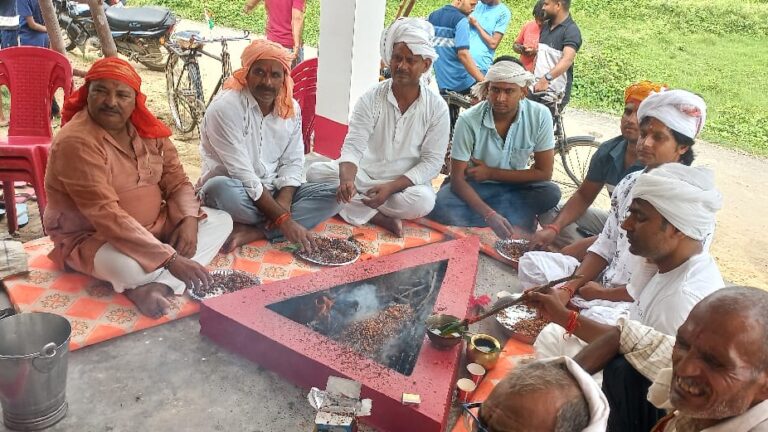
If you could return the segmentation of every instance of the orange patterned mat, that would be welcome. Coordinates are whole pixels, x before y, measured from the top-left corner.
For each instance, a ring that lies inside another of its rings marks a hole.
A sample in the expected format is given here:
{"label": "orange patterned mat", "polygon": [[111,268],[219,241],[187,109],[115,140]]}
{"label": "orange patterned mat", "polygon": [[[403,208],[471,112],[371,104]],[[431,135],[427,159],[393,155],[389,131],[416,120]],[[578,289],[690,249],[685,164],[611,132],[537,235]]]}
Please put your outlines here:
{"label": "orange patterned mat", "polygon": [[480,250],[487,255],[492,258],[503,263],[511,265],[517,270],[517,262],[506,258],[500,255],[495,248],[495,244],[498,238],[491,228],[487,227],[461,227],[444,225],[426,218],[421,218],[414,221],[421,225],[444,234],[453,238],[462,238],[473,235],[480,237]]}
{"label": "orange patterned mat", "polygon": [[[114,293],[109,284],[81,274],[59,271],[47,255],[53,246],[48,237],[26,242],[24,246],[29,256],[29,274],[7,278],[3,281],[11,301],[18,312],[44,311],[58,314],[68,318],[72,326],[70,351],[197,313],[199,304],[186,295],[175,298],[169,315],[159,319],[152,319],[140,314],[131,301],[121,294]],[[321,266],[307,263],[296,258],[290,253],[280,249],[287,244],[271,244],[266,241],[258,241],[242,247],[229,254],[219,254],[210,265],[210,269],[236,269],[250,272],[259,276],[263,283],[286,279],[303,274],[322,270]],[[355,235],[363,250],[362,260],[391,254],[401,250],[443,240],[445,236],[441,233],[410,221],[404,224],[404,238],[397,238],[380,228],[370,225],[355,228],[336,217],[316,227],[313,231],[321,235],[344,237]]]}

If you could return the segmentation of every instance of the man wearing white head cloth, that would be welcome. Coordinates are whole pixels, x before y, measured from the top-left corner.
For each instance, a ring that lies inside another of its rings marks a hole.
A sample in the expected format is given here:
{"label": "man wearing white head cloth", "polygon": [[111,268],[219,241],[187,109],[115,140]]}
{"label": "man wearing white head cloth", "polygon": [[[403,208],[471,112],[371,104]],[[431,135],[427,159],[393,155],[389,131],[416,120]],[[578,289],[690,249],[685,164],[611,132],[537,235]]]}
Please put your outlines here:
{"label": "man wearing white head cloth", "polygon": [[344,204],[339,215],[352,225],[361,225],[370,221],[391,231],[398,236],[402,236],[402,220],[423,217],[432,210],[436,198],[430,182],[440,173],[449,140],[449,119],[447,106],[443,99],[424,85],[421,78],[438,56],[431,44],[434,33],[432,26],[422,18],[400,18],[382,34],[381,55],[392,71],[392,78],[381,82],[360,97],[351,114],[348,131],[338,160],[312,164],[307,171],[307,181],[338,184],[337,200]]}
{"label": "man wearing white head cloth", "polygon": [[[563,305],[570,301],[581,309],[584,316],[612,326],[620,317],[628,314],[630,306],[635,299],[628,290],[627,286],[642,259],[631,252],[629,238],[621,223],[627,214],[632,202],[634,186],[642,172],[638,171],[627,175],[616,187],[612,195],[611,209],[603,229],[582,260],[560,254],[541,251],[527,252],[519,261],[519,277],[524,289],[577,272],[584,277],[564,284],[557,291]],[[651,94],[640,105],[638,109],[640,132],[636,151],[638,160],[651,172],[662,164],[678,162],[684,165],[692,164],[694,139],[703,126],[706,109],[704,101],[692,93],[681,90],[670,90]],[[574,338],[565,343],[562,338],[563,329],[552,325],[544,329],[536,343],[537,349],[544,357],[578,352],[581,342]],[[711,241],[714,228],[714,222],[703,239],[705,250]]]}
{"label": "man wearing white head cloth", "polygon": [[[453,140],[450,184],[444,184],[438,194],[437,202],[430,218],[446,225],[480,227],[490,226],[501,239],[511,238],[515,226],[531,233],[536,225],[536,217],[557,205],[560,195],[559,187],[550,181],[554,162],[554,143],[551,114],[545,106],[526,99],[527,89],[533,82],[533,75],[510,57],[501,57],[491,66],[484,81],[475,85],[472,92],[483,101],[462,113],[457,122]],[[528,166],[532,154],[535,162]]]}

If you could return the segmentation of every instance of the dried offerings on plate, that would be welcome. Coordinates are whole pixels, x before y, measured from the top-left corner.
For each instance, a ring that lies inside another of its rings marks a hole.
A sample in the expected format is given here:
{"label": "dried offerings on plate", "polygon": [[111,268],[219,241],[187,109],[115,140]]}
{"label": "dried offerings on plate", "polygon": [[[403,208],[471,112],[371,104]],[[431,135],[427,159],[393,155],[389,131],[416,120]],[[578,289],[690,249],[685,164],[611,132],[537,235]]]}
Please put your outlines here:
{"label": "dried offerings on plate", "polygon": [[304,251],[296,252],[299,256],[307,260],[318,264],[329,265],[341,265],[353,262],[360,256],[360,250],[354,243],[348,240],[340,238],[322,237],[316,237],[315,242],[317,247],[310,253]]}
{"label": "dried offerings on plate", "polygon": [[213,282],[207,288],[203,286],[191,289],[191,293],[192,297],[202,300],[237,291],[251,286],[260,284],[259,278],[244,272],[233,270],[216,270],[211,272]]}

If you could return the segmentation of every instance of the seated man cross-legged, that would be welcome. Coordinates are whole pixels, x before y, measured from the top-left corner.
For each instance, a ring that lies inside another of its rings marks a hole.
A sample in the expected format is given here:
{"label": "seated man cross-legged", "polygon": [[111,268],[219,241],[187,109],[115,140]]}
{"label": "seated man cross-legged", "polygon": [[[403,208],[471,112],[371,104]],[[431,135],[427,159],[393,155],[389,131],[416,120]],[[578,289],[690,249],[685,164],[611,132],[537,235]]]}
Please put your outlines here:
{"label": "seated man cross-legged", "polygon": [[[478,227],[490,226],[499,237],[505,239],[512,235],[514,225],[531,232],[535,229],[537,216],[553,208],[561,197],[559,187],[551,181],[554,161],[554,145],[553,124],[550,112],[542,105],[525,98],[527,87],[533,83],[533,75],[515,61],[502,58],[490,67],[485,81],[472,88],[476,96],[486,100],[460,114],[453,139],[450,183],[444,184],[438,193],[436,205],[429,218],[447,225]],[[527,167],[532,154],[534,159],[533,165]]]}
{"label": "seated man cross-legged", "polygon": [[265,40],[255,40],[242,52],[242,66],[224,84],[224,91],[215,98],[206,111],[201,130],[202,173],[197,185],[202,199],[206,205],[223,210],[231,215],[235,223],[233,232],[224,246],[224,251],[229,252],[242,245],[265,238],[273,241],[285,239],[311,251],[314,241],[308,230],[337,213],[339,208],[335,200],[335,188],[320,183],[302,183],[304,159],[300,109],[297,102],[292,99],[293,80],[290,76],[290,55],[281,45]]}
{"label": "seated man cross-legged", "polygon": [[172,295],[181,295],[186,287],[207,286],[212,279],[204,266],[212,260],[232,230],[232,221],[229,215],[219,210],[202,208],[184,171],[175,148],[169,139],[171,130],[151,114],[145,106],[146,96],[140,92],[141,79],[130,64],[118,58],[105,58],[95,62],[86,75],[85,84],[64,102],[62,118],[67,122],[52,142],[45,182],[49,202],[42,222],[55,245],[49,257],[61,267],[76,270],[111,283],[115,291],[124,293],[146,315],[156,318],[169,312]]}
{"label": "seated man cross-legged", "polygon": [[429,69],[436,55],[431,43],[434,33],[432,25],[422,19],[402,18],[393,23],[382,36],[381,58],[388,62],[393,77],[380,83],[362,95],[352,111],[348,132],[338,161],[312,163],[307,172],[308,181],[324,182],[338,189],[338,200],[344,204],[339,214],[346,221],[356,226],[371,222],[402,237],[402,220],[414,219],[425,216],[434,207],[435,195],[430,182],[440,173],[449,139],[449,120],[447,106],[443,99],[424,85],[421,78]]}

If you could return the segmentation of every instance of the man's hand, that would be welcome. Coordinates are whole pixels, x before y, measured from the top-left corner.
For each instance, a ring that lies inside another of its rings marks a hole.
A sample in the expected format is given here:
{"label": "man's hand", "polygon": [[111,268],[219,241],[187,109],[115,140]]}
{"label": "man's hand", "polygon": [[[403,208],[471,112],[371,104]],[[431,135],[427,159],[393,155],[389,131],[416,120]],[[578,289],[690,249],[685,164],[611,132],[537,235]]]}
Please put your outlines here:
{"label": "man's hand", "polygon": [[543,77],[536,82],[536,83],[534,87],[534,92],[541,92],[547,90],[549,87],[549,81],[548,81]]}
{"label": "man's hand", "polygon": [[260,0],[246,0],[245,4],[243,9],[244,13],[248,14],[252,12],[260,2]]}
{"label": "man's hand", "polygon": [[168,269],[172,275],[186,284],[187,288],[207,287],[213,283],[213,279],[206,268],[197,262],[180,255],[178,255],[170,265]]}
{"label": "man's hand", "polygon": [[482,160],[471,158],[472,165],[468,167],[465,171],[465,176],[467,180],[471,180],[477,182],[481,182],[489,180],[492,178],[492,169],[487,166]]}
{"label": "man's hand", "polygon": [[288,219],[278,228],[286,238],[287,240],[300,246],[301,250],[311,254],[316,247],[317,247],[313,235],[302,226],[292,219]]}
{"label": "man's hand", "polygon": [[525,55],[526,54],[530,56],[534,56],[536,55],[538,50],[537,47],[532,47],[524,46]]}
{"label": "man's hand", "polygon": [[337,191],[337,202],[342,203],[349,203],[352,199],[357,193],[354,180],[355,179],[347,181],[341,181],[340,185]]}
{"label": "man's hand", "polygon": [[391,196],[393,192],[388,183],[375,186],[367,191],[365,194],[367,198],[362,199],[362,202],[367,206],[375,209],[382,205]]}
{"label": "man's hand", "polygon": [[505,240],[510,238],[513,234],[513,227],[506,218],[499,214],[494,212],[491,216],[487,218],[487,222],[497,236],[501,239]]}
{"label": "man's hand", "polygon": [[530,241],[531,249],[536,250],[540,250],[544,249],[548,246],[554,241],[557,236],[557,234],[553,229],[545,228],[544,229],[537,231],[533,236]]}
{"label": "man's hand", "polygon": [[607,289],[600,284],[594,281],[589,281],[578,290],[579,295],[586,300],[603,299],[605,298],[605,292]]}
{"label": "man's hand", "polygon": [[181,257],[190,258],[196,253],[197,245],[198,223],[197,219],[193,217],[185,217],[177,226],[171,234],[168,242],[176,251]]}
{"label": "man's hand", "polygon": [[561,290],[555,289],[545,293],[535,292],[527,294],[528,298],[527,304],[535,308],[541,317],[549,321],[563,325],[568,319],[570,313],[563,302],[561,296]]}
{"label": "man's hand", "polygon": [[468,19],[470,25],[476,27],[478,26],[478,22],[476,18],[474,16],[470,15],[467,19]]}
{"label": "man's hand", "polygon": [[275,198],[275,202],[279,205],[286,211],[290,212],[291,211],[292,203],[292,197],[289,197],[286,195],[277,194]]}

